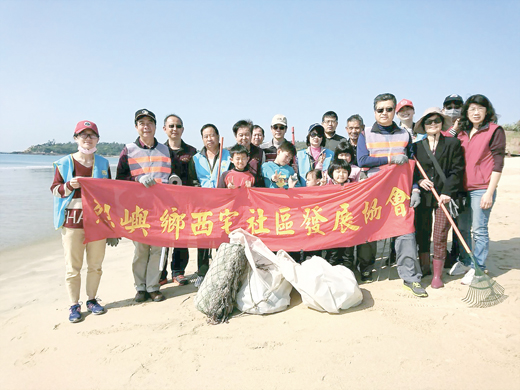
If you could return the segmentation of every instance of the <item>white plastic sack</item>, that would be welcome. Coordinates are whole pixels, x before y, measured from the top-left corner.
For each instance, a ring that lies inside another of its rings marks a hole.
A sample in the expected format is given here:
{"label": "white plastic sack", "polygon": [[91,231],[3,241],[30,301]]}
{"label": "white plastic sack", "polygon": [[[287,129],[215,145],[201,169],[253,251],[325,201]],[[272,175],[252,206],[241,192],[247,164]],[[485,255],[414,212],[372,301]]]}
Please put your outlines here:
{"label": "white plastic sack", "polygon": [[[276,256],[267,248],[260,239],[241,229],[237,229],[229,234],[231,243],[239,243],[245,246],[246,255],[251,265],[250,257],[254,259],[253,263],[257,265],[264,263],[269,264],[268,269],[274,273],[281,273],[285,282],[288,282],[301,293],[303,303],[309,307],[319,311],[334,313],[359,305],[362,301],[362,294],[352,271],[343,266],[333,266],[320,257],[315,256],[301,264],[296,263],[284,250],[279,251]],[[237,305],[245,298],[248,304],[252,302],[257,302],[260,297],[261,286],[269,283],[259,281],[269,276],[259,272],[254,277],[249,277],[249,288],[245,282],[237,296]],[[253,300],[243,296],[245,288],[257,293]],[[279,311],[285,309],[289,303],[290,288],[287,293],[287,305],[281,309],[269,312]],[[271,293],[268,288],[264,286],[263,293]]]}
{"label": "white plastic sack", "polygon": [[285,310],[290,305],[290,293],[292,289],[292,285],[286,281],[278,267],[271,261],[277,258],[261,240],[241,229],[237,229],[229,234],[230,244],[240,244],[244,245],[246,255],[249,265],[241,286],[236,296],[236,307],[243,312],[254,314],[264,314],[273,313]]}
{"label": "white plastic sack", "polygon": [[319,311],[324,311],[330,313],[339,313],[339,310],[344,310],[359,305],[362,301],[363,297],[353,272],[345,266],[339,265],[333,266],[321,257],[315,256],[301,264],[296,263],[284,250],[277,252],[276,263],[284,276],[302,296],[302,302],[309,307]]}

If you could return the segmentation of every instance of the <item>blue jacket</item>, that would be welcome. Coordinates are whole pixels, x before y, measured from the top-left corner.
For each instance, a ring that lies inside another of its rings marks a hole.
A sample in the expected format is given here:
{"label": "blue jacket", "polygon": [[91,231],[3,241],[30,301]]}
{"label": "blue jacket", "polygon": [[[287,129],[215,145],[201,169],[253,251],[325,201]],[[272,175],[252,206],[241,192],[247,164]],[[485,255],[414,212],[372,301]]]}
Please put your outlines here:
{"label": "blue jacket", "polygon": [[[192,159],[196,174],[196,178],[200,184],[201,187],[210,188],[217,188],[218,162],[218,158],[217,160],[212,170],[211,170],[209,162],[205,153],[205,147],[201,152],[197,153]],[[229,151],[223,148],[222,154],[221,169],[221,174],[229,169],[231,159]]]}
{"label": "blue jacket", "polygon": [[[297,158],[299,179],[300,185],[305,188],[306,184],[306,176],[308,172],[314,169],[315,164],[313,161],[311,164],[311,156],[309,155],[308,148],[306,148],[297,152]],[[333,158],[334,154],[331,150],[324,148],[321,152],[325,154],[325,159],[323,163],[322,171],[327,171],[328,168]]]}
{"label": "blue jacket", "polygon": [[[73,191],[67,197],[63,198],[54,197],[54,226],[56,230],[63,226],[65,218],[65,211],[71,200],[75,191]],[[59,160],[53,163],[54,168],[58,169],[65,183],[69,182],[73,177],[74,163],[73,163],[72,154],[62,158]],[[94,157],[94,163],[92,173],[92,178],[104,178],[108,179],[109,165],[109,161],[105,158],[96,154]]]}

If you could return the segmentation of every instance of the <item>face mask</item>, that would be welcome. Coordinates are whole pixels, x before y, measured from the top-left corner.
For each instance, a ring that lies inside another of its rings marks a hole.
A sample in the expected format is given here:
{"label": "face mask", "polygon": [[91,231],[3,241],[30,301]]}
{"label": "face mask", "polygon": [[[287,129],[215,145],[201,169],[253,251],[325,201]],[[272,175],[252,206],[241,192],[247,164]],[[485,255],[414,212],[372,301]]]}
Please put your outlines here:
{"label": "face mask", "polygon": [[94,147],[90,149],[85,149],[79,146],[78,147],[78,151],[84,154],[89,155],[90,155],[96,152],[97,148],[95,147]]}
{"label": "face mask", "polygon": [[448,109],[450,110],[445,110],[445,115],[446,115],[453,119],[460,118],[461,114],[461,109]]}

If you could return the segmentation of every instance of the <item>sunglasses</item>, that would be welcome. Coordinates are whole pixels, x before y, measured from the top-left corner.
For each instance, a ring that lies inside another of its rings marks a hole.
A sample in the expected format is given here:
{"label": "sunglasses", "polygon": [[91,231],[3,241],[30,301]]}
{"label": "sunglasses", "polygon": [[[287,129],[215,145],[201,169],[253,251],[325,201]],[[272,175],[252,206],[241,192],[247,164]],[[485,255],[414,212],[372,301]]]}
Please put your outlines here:
{"label": "sunglasses", "polygon": [[183,125],[181,125],[171,124],[167,126],[171,129],[177,128],[178,129],[184,128],[183,127]]}
{"label": "sunglasses", "polygon": [[387,108],[382,108],[376,109],[376,112],[380,114],[384,112],[385,110],[388,113],[392,112],[394,109],[394,107],[385,107]]}
{"label": "sunglasses", "polygon": [[321,137],[318,133],[314,132],[312,132],[311,134],[310,132],[310,137],[315,138],[313,137],[317,137],[321,138]]}
{"label": "sunglasses", "polygon": [[461,108],[461,105],[455,104],[448,104],[450,105],[446,105],[445,108],[446,109],[457,109]]}
{"label": "sunglasses", "polygon": [[442,123],[442,119],[438,117],[434,119],[429,119],[424,121],[424,123],[427,127],[428,126],[435,124],[439,124]]}
{"label": "sunglasses", "polygon": [[99,136],[95,134],[90,134],[82,133],[78,135],[78,137],[84,140],[88,138],[93,139],[98,139],[99,137]]}
{"label": "sunglasses", "polygon": [[273,125],[275,126],[271,127],[275,130],[285,130],[286,128],[286,126]]}

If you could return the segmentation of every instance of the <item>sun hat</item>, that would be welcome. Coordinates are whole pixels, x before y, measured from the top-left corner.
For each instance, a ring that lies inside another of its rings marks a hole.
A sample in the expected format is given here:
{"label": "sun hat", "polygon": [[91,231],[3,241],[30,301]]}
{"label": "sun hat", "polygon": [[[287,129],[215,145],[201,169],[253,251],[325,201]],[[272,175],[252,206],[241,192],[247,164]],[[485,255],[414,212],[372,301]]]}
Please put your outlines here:
{"label": "sun hat", "polygon": [[99,132],[97,126],[94,122],[84,120],[79,122],[78,122],[76,126],[74,131],[74,135],[76,135],[82,132],[83,130],[90,129],[96,133],[99,137]]}
{"label": "sun hat", "polygon": [[442,113],[442,110],[438,107],[431,107],[426,109],[421,118],[416,122],[413,131],[419,134],[425,134],[426,132],[424,128],[424,122],[425,118],[431,114],[437,114],[443,118],[443,123],[441,131],[446,131],[451,127],[452,123],[451,118]]}
{"label": "sun hat", "polygon": [[397,104],[396,109],[396,113],[398,113],[403,107],[408,106],[412,108],[414,108],[412,101],[405,99],[403,99]]}

